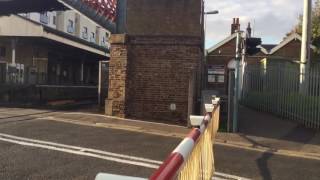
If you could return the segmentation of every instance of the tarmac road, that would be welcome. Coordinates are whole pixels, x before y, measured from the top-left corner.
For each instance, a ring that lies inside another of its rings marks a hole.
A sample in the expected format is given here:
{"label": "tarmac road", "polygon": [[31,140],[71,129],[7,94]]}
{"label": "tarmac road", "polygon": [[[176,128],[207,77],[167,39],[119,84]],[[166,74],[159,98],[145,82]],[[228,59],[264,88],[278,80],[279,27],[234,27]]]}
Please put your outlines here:
{"label": "tarmac road", "polygon": [[[102,172],[148,178],[155,169],[177,145],[182,140],[179,138],[169,137],[136,132],[99,127],[95,127],[54,121],[45,118],[52,115],[53,112],[47,112],[30,109],[10,109],[0,108],[0,179],[8,180],[35,179],[94,179],[97,173]],[[316,180],[320,179],[320,161],[287,156],[277,155],[239,148],[215,145],[215,162],[217,171],[238,176],[252,179],[299,180]],[[225,175],[224,179],[238,179],[233,177],[228,178]]]}

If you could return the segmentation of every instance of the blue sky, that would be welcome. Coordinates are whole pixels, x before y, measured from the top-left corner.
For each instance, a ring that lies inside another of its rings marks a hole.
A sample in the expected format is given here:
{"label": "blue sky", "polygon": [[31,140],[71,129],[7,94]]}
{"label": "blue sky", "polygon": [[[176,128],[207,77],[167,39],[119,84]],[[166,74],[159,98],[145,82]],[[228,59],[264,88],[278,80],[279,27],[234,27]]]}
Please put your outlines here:
{"label": "blue sky", "polygon": [[293,27],[298,21],[297,19],[303,10],[303,0],[206,0],[205,7],[206,11],[219,10],[220,13],[216,15],[210,15],[207,17],[206,42],[206,48],[210,47],[230,35],[230,25],[234,17],[239,17],[240,19],[242,29],[246,28],[249,21],[254,27],[254,36],[261,37],[264,44],[270,44],[279,43],[283,38]]}

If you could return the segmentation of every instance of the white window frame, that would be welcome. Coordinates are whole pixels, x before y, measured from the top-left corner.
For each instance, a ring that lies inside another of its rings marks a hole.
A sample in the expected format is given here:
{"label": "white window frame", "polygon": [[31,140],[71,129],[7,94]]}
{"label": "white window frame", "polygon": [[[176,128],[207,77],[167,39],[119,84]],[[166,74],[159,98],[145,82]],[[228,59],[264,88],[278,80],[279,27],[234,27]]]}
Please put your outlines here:
{"label": "white window frame", "polygon": [[70,19],[68,19],[67,30],[68,33],[74,33],[74,21]]}
{"label": "white window frame", "polygon": [[225,76],[226,72],[225,67],[220,65],[215,65],[217,66],[212,66],[208,68],[208,83],[221,83],[219,84],[225,83]]}
{"label": "white window frame", "polygon": [[88,27],[84,26],[83,25],[82,32],[82,38],[84,39],[88,39]]}

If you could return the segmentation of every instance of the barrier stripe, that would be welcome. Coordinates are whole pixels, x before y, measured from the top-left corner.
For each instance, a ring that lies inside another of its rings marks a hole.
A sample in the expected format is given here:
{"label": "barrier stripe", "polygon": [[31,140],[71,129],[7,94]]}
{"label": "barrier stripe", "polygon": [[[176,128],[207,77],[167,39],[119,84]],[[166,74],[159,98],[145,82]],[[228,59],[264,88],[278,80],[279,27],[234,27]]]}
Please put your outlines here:
{"label": "barrier stripe", "polygon": [[176,174],[182,165],[184,161],[184,160],[183,156],[179,153],[178,152],[176,153],[172,153],[167,159],[160,167],[150,178],[150,180],[170,180],[175,178],[177,174]]}
{"label": "barrier stripe", "polygon": [[197,141],[201,134],[201,131],[198,129],[193,129],[188,135],[187,137],[193,139],[194,142],[198,142]]}
{"label": "barrier stripe", "polygon": [[174,153],[178,153],[183,156],[184,160],[186,160],[191,152],[195,144],[194,140],[190,138],[185,138],[178,146],[173,152]]}
{"label": "barrier stripe", "polygon": [[207,127],[209,123],[210,119],[211,121],[212,113],[207,113],[205,117],[204,118],[204,123],[205,127]]}
{"label": "barrier stripe", "polygon": [[205,131],[207,126],[204,124],[203,123],[200,127],[200,130],[201,134],[205,132],[203,131]]}

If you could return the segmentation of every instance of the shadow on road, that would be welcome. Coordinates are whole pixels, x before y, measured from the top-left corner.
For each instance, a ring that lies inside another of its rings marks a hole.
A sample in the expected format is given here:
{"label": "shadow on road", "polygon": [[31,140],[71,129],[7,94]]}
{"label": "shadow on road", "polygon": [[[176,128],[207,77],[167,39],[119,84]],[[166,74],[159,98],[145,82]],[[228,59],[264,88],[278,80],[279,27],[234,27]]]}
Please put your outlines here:
{"label": "shadow on road", "polygon": [[270,170],[268,166],[268,162],[273,155],[274,152],[276,152],[276,150],[271,148],[270,146],[267,146],[263,144],[258,142],[251,138],[244,135],[241,135],[241,137],[242,137],[248,141],[254,146],[252,147],[261,147],[272,149],[264,153],[257,159],[256,158],[257,167],[259,168],[259,172],[261,176],[262,176],[264,180],[271,180],[272,178],[272,176]]}
{"label": "shadow on road", "polygon": [[259,168],[260,173],[264,180],[272,180],[272,177],[271,172],[268,166],[268,162],[273,155],[272,153],[273,151],[269,152],[267,152],[263,153],[261,157],[256,160],[258,168]]}

